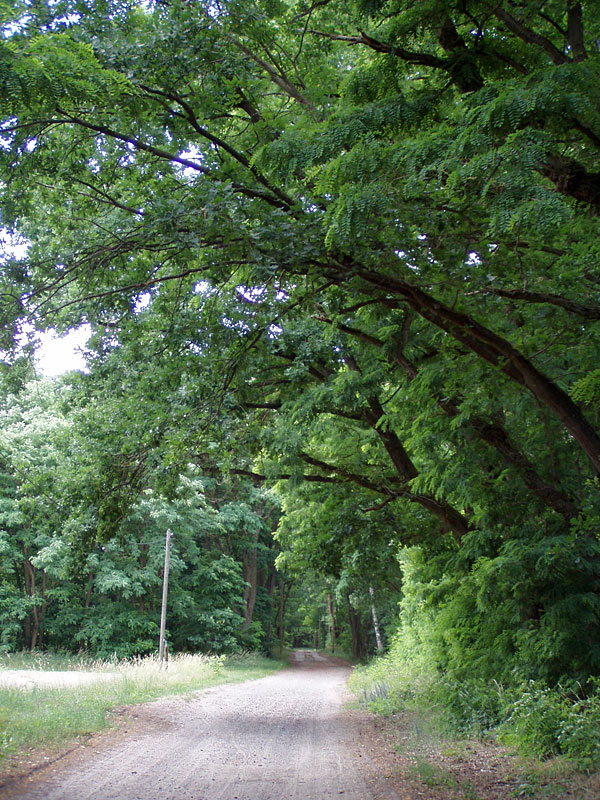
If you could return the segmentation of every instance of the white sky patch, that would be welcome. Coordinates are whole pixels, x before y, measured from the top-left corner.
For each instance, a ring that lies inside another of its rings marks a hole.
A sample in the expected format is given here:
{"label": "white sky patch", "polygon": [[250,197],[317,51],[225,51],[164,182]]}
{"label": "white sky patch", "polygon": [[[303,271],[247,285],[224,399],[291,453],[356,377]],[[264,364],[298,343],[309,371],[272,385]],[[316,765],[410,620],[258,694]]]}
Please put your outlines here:
{"label": "white sky patch", "polygon": [[41,345],[36,354],[36,367],[45,377],[54,377],[72,371],[77,371],[87,372],[87,364],[82,351],[91,336],[91,329],[89,325],[83,325],[61,336],[51,330],[40,334]]}
{"label": "white sky patch", "polygon": [[18,260],[24,259],[27,254],[29,243],[21,236],[12,233],[5,228],[0,227],[0,262],[4,262],[11,258],[15,258]]}
{"label": "white sky patch", "polygon": [[133,297],[132,301],[132,305],[134,313],[139,313],[146,309],[150,306],[152,299],[152,292],[146,291],[138,295]]}
{"label": "white sky patch", "polygon": [[263,286],[248,287],[243,285],[239,285],[235,287],[236,293],[246,300],[252,303],[259,303],[264,299],[268,297],[268,291],[267,287]]}
{"label": "white sky patch", "polygon": [[[196,162],[200,167],[204,160],[203,153],[198,148],[192,145],[187,149],[181,152],[177,155],[181,158],[191,162]],[[175,164],[175,168],[178,168],[182,174],[187,178],[194,178],[198,176],[199,172],[191,167]]]}
{"label": "white sky patch", "polygon": [[216,291],[207,280],[200,280],[194,284],[193,290],[192,290],[194,294],[198,294],[208,296],[212,294],[216,293]]}

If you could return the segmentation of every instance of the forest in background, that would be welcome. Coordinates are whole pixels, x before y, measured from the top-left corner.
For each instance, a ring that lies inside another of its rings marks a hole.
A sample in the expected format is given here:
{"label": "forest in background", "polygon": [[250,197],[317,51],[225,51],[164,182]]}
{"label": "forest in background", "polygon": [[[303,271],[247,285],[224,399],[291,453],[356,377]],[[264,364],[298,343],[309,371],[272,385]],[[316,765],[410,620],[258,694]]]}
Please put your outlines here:
{"label": "forest in background", "polygon": [[[321,644],[335,632],[359,659],[376,650],[374,608],[389,655],[381,663],[390,703],[400,702],[416,674],[464,726],[529,725],[547,748],[596,758],[600,701],[595,688],[600,669],[598,490],[600,458],[599,284],[600,4],[594,0],[430,0],[417,4],[400,0],[264,0],[127,2],[0,0],[0,83],[0,188],[5,255],[0,266],[2,374],[0,453],[0,612],[5,646],[88,648],[127,655],[154,648],[164,528],[173,528],[175,557],[169,641],[177,649],[221,650],[272,646],[280,640]],[[30,327],[66,331],[89,323],[88,372],[48,383],[32,381],[27,352],[36,346]]]}
{"label": "forest in background", "polygon": [[100,406],[97,395],[86,388],[92,377],[75,371],[60,378],[36,378],[25,358],[10,374],[13,381],[19,371],[28,378],[17,392],[11,380],[4,382],[0,411],[0,648],[7,653],[22,650],[86,651],[102,658],[124,658],[156,652],[160,619],[166,531],[172,531],[168,612],[168,643],[172,651],[230,653],[242,650],[281,651],[291,646],[326,647],[362,658],[377,645],[372,627],[375,582],[385,588],[380,599],[392,605],[400,589],[399,570],[393,552],[388,553],[392,573],[376,580],[372,568],[340,571],[311,567],[309,556],[286,566],[279,541],[274,537],[282,516],[282,496],[239,476],[203,476],[192,462],[174,478],[168,493],[149,464],[126,510],[108,535],[98,535],[98,522],[105,499],[105,482],[123,455],[121,441],[109,457],[106,447],[116,431],[110,396]]}

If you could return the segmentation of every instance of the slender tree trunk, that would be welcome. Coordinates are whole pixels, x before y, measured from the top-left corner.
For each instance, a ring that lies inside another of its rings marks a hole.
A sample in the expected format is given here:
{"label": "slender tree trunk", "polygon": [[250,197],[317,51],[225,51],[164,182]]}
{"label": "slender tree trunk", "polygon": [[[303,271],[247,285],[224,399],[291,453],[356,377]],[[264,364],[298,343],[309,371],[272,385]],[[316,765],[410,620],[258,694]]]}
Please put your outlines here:
{"label": "slender tree trunk", "polygon": [[27,594],[33,601],[32,611],[29,623],[27,627],[27,633],[28,635],[26,644],[32,653],[35,649],[39,630],[39,622],[38,609],[35,603],[35,593],[36,589],[35,578],[35,569],[27,557],[24,562],[25,581]]}
{"label": "slender tree trunk", "polygon": [[372,601],[371,606],[371,610],[374,632],[375,634],[376,646],[378,653],[383,652],[383,646],[382,639],[380,631],[379,622],[374,599],[374,590],[373,586],[369,586],[369,591]]}
{"label": "slender tree trunk", "polygon": [[267,591],[269,599],[269,606],[270,610],[268,620],[266,634],[265,648],[269,652],[271,643],[272,633],[273,603],[274,591],[276,583],[276,570],[274,565],[272,565],[269,574],[267,582]]}
{"label": "slender tree trunk", "polygon": [[48,603],[46,598],[47,576],[45,570],[42,570],[42,603],[40,611],[39,624],[39,639],[38,639],[40,648],[44,648],[44,629],[45,615]]}
{"label": "slender tree trunk", "polygon": [[333,599],[331,593],[327,593],[327,601],[330,624],[331,652],[335,654],[336,625],[335,627],[335,613]]}
{"label": "slender tree trunk", "polygon": [[88,577],[88,580],[85,598],[84,605],[85,610],[89,609],[91,601],[92,594],[93,588],[94,574],[91,570]]}
{"label": "slender tree trunk", "polygon": [[287,596],[285,589],[285,582],[282,576],[280,583],[279,615],[279,653],[281,657],[283,652],[285,628],[284,627],[285,611]]}

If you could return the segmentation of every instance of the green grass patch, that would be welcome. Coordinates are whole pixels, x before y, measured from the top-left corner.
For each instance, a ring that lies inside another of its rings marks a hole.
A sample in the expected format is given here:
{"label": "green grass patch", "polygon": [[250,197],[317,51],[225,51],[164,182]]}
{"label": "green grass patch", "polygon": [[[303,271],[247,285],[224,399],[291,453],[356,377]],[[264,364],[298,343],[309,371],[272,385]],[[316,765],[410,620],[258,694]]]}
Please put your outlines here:
{"label": "green grass patch", "polygon": [[420,781],[431,788],[443,788],[451,790],[457,790],[459,786],[458,782],[450,772],[436,764],[432,763],[426,759],[418,759],[411,771],[414,776],[418,777]]}
{"label": "green grass patch", "polygon": [[425,758],[420,758],[409,772],[422,783],[432,789],[441,789],[446,791],[449,800],[479,800],[479,795],[476,787],[469,781],[462,781],[458,779],[447,769]]}
{"label": "green grass patch", "polygon": [[342,660],[346,661],[351,664],[356,663],[351,651],[347,650],[344,648],[336,646],[334,654],[331,652],[331,648],[325,649],[321,649],[317,651],[322,656],[338,658]]}
{"label": "green grass patch", "polygon": [[[79,687],[19,689],[13,688],[0,688],[0,761],[25,750],[60,746],[77,738],[106,728],[110,722],[110,711],[121,706],[142,703],[163,696],[192,692],[218,684],[244,681],[263,677],[282,667],[282,662],[252,654],[227,657],[182,654],[171,658],[166,668],[160,666],[156,656],[122,662],[90,662],[85,668],[109,673],[96,683]],[[36,662],[24,657],[18,665],[12,662],[9,668],[22,669],[35,663],[44,664],[36,668],[48,669],[48,661]],[[66,661],[54,661],[54,669],[67,669]]]}

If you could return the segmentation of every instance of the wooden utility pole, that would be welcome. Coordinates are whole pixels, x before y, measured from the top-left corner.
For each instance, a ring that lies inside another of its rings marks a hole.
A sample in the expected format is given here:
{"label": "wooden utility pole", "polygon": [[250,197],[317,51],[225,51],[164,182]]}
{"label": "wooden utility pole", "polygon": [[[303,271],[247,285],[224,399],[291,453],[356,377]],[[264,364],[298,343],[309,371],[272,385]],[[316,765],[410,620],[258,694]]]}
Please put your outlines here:
{"label": "wooden utility pole", "polygon": [[169,528],[166,533],[165,552],[163,579],[162,604],[159,643],[159,663],[162,665],[165,653],[165,639],[168,586],[170,557],[170,542],[173,534]]}

